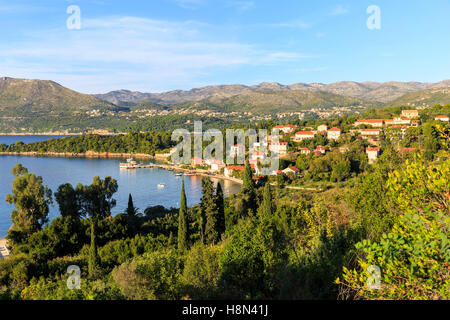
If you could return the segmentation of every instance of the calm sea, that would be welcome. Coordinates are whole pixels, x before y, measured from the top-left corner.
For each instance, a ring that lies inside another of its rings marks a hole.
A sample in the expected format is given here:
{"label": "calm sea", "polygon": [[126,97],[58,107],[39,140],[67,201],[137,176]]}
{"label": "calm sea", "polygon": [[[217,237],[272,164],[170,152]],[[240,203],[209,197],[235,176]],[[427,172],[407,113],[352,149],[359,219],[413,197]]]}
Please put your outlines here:
{"label": "calm sea", "polygon": [[[178,207],[180,196],[182,178],[176,176],[173,172],[158,168],[129,170],[119,169],[119,162],[124,161],[116,159],[55,158],[40,157],[12,156],[0,156],[0,238],[5,237],[11,224],[10,215],[13,207],[4,200],[7,194],[11,192],[11,188],[14,178],[11,173],[11,169],[19,162],[31,172],[43,177],[44,183],[55,192],[58,186],[65,183],[70,183],[75,186],[79,182],[90,185],[94,176],[106,177],[110,176],[118,181],[119,188],[114,197],[117,201],[117,206],[113,209],[113,213],[124,212],[128,202],[128,194],[132,194],[135,206],[142,211],[149,206],[162,205],[166,207]],[[185,183],[188,205],[193,205],[199,202],[201,195],[201,177],[193,176],[186,176]],[[13,143],[17,141],[30,142],[52,138],[48,136],[0,136],[0,143]],[[221,181],[225,194],[238,193],[241,185],[226,181]],[[50,208],[50,219],[59,215],[57,205]],[[161,189],[156,186],[163,182],[166,186]],[[220,180],[214,179],[215,184]]]}
{"label": "calm sea", "polygon": [[30,135],[15,135],[13,136],[0,136],[0,144],[4,143],[5,144],[9,145],[17,142],[20,141],[27,144],[27,143],[31,143],[40,141],[44,141],[52,138],[55,139],[61,138],[68,137],[63,135],[61,136],[38,135],[36,136]]}

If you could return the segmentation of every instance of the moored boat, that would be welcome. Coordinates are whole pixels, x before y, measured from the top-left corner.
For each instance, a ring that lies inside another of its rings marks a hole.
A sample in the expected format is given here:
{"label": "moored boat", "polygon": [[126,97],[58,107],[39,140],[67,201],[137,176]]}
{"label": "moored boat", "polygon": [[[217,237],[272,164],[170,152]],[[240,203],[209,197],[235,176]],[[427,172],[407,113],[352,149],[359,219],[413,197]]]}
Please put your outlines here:
{"label": "moored boat", "polygon": [[130,169],[137,168],[138,166],[137,162],[132,158],[128,158],[126,163],[121,163],[119,164],[120,168]]}

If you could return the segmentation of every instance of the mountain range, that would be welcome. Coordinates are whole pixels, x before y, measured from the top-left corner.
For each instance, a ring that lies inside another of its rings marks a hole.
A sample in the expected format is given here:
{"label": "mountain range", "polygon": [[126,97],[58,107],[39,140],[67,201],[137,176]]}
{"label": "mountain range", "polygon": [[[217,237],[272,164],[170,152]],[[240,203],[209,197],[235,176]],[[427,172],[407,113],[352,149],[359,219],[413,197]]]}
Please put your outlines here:
{"label": "mountain range", "polygon": [[[0,132],[79,132],[101,128],[107,130],[153,130],[155,126],[164,123],[183,123],[189,119],[209,117],[210,122],[219,121],[254,121],[261,117],[300,113],[315,117],[327,117],[335,115],[360,113],[369,108],[396,105],[407,105],[415,107],[425,107],[437,104],[450,104],[450,80],[433,83],[407,82],[338,82],[330,84],[313,83],[309,84],[300,83],[289,85],[265,82],[255,86],[235,85],[223,85],[202,87],[186,91],[178,90],[160,93],[145,93],[122,90],[96,95],[83,94],[64,87],[54,81],[22,79],[3,77],[0,80]],[[246,118],[240,118],[245,112]]]}
{"label": "mountain range", "polygon": [[250,86],[236,84],[234,85],[221,85],[196,88],[187,91],[177,90],[160,93],[147,93],[125,90],[112,91],[105,94],[96,94],[95,97],[105,101],[119,105],[130,105],[146,102],[151,102],[177,104],[212,99],[216,101],[222,99],[254,92],[279,92],[296,91],[319,92],[325,92],[353,98],[372,103],[389,103],[407,94],[419,91],[439,88],[450,87],[450,79],[435,83],[407,82],[361,82],[345,81],[328,84],[318,83],[297,83],[289,85],[284,85],[274,82],[270,83],[264,82],[258,85]]}

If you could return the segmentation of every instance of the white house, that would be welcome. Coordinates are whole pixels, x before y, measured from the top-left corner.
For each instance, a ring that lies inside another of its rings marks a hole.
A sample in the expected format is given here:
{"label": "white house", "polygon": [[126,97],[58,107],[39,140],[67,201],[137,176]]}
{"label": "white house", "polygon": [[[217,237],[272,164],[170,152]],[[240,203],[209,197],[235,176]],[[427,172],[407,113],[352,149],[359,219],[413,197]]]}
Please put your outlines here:
{"label": "white house", "polygon": [[371,126],[374,127],[382,127],[384,123],[384,120],[382,119],[367,119],[365,120],[357,120],[354,124],[354,126],[365,125]]}
{"label": "white house", "polygon": [[264,153],[260,152],[254,152],[252,153],[251,154],[251,160],[256,161],[261,160],[261,161],[265,159],[266,157],[266,155]]}
{"label": "white house", "polygon": [[364,130],[360,130],[361,136],[366,137],[371,137],[380,136],[382,131],[380,130],[382,129],[362,129]]}
{"label": "white house", "polygon": [[419,116],[418,110],[402,110],[402,112],[401,116],[404,117],[411,119],[418,118]]}
{"label": "white house", "polygon": [[295,137],[294,135],[293,140],[297,141],[301,141],[307,139],[311,139],[315,137],[315,133],[311,131],[298,131],[300,132],[296,132]]}
{"label": "white house", "polygon": [[368,154],[368,159],[370,164],[375,162],[377,159],[379,155],[380,149],[377,147],[367,147],[366,150],[367,156]]}
{"label": "white house", "polygon": [[435,119],[436,121],[440,121],[449,122],[449,117],[444,115],[438,115],[440,116],[436,116]]}
{"label": "white house", "polygon": [[221,160],[211,159],[207,159],[206,161],[205,159],[205,164],[209,165],[212,171],[219,171],[226,166],[224,162]]}
{"label": "white house", "polygon": [[300,151],[301,154],[306,155],[310,154],[311,152],[312,151],[308,148],[301,148]]}
{"label": "white house", "polygon": [[287,153],[288,143],[286,142],[279,142],[277,143],[270,143],[269,148],[270,151],[276,153],[280,154],[278,155],[283,155]]}
{"label": "white house", "polygon": [[282,132],[286,134],[292,133],[296,128],[296,127],[297,126],[288,124],[289,125],[279,125],[274,127],[273,129],[278,129]]}
{"label": "white house", "polygon": [[328,130],[328,126],[324,124],[320,125],[319,125],[317,129],[317,132],[321,133],[325,132],[325,134]]}
{"label": "white house", "polygon": [[331,140],[336,140],[340,137],[342,132],[340,128],[334,127],[330,129],[329,129],[327,134],[327,138]]}

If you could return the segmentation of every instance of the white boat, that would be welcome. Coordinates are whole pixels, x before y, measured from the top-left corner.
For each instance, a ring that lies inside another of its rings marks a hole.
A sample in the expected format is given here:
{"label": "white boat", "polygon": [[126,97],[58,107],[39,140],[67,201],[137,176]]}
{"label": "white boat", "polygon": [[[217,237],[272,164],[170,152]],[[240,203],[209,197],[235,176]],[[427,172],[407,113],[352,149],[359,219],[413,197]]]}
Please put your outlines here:
{"label": "white boat", "polygon": [[126,163],[121,163],[119,164],[120,168],[131,169],[135,168],[139,165],[137,163],[133,158],[129,158]]}
{"label": "white boat", "polygon": [[183,173],[175,173],[175,176],[183,176]]}
{"label": "white boat", "polygon": [[165,188],[165,184],[161,183],[156,186],[159,188]]}

